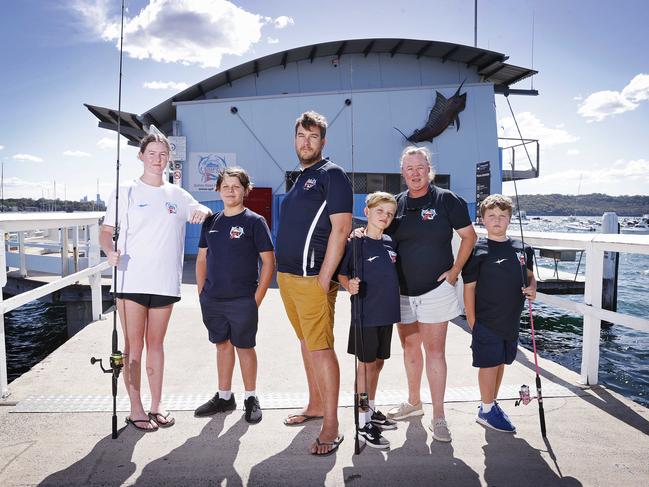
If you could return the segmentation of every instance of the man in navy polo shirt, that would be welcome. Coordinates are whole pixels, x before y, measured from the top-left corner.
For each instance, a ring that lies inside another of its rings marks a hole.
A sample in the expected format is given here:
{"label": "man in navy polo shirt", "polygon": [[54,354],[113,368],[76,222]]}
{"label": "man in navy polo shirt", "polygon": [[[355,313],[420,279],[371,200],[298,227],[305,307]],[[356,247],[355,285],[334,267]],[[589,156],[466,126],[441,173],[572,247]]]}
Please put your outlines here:
{"label": "man in navy polo shirt", "polygon": [[342,168],[322,157],[327,125],[326,119],[320,114],[311,111],[303,113],[297,120],[295,127],[295,147],[302,171],[282,202],[277,240],[278,283],[286,311],[300,343],[309,392],[309,402],[302,412],[285,419],[286,426],[299,425],[309,420],[323,417],[322,429],[311,449],[313,455],[328,455],[335,451],[344,438],[338,431],[337,411],[340,376],[338,361],[333,346],[333,329],[334,307],[338,286],[332,279],[344,252],[347,238],[351,230],[353,199],[351,184]]}

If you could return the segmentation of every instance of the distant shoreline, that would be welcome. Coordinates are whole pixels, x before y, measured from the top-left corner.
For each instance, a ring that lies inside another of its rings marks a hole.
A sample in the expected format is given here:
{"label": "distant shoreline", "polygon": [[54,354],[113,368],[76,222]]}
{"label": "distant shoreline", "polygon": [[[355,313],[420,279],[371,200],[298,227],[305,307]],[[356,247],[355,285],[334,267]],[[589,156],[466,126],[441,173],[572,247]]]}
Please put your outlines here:
{"label": "distant shoreline", "polygon": [[[614,212],[619,216],[626,216],[638,217],[649,213],[649,196],[636,195],[632,196],[613,196],[597,193],[592,194],[576,195],[550,194],[544,195],[519,195],[521,210],[525,211],[527,215],[550,216],[601,216],[606,212]],[[514,196],[510,195],[514,200]]]}

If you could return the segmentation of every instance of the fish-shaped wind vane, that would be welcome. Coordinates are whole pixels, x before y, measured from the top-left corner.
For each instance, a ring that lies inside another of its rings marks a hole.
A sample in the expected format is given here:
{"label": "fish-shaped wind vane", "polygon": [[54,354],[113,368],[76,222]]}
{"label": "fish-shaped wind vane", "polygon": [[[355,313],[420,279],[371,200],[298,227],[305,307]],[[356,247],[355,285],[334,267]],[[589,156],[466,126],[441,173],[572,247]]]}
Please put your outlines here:
{"label": "fish-shaped wind vane", "polygon": [[463,111],[466,105],[467,92],[460,95],[460,91],[464,83],[464,80],[458,88],[454,95],[448,99],[438,91],[437,92],[435,104],[429,114],[428,119],[424,127],[420,129],[416,129],[408,138],[398,129],[394,128],[403,134],[409,142],[416,143],[426,141],[430,142],[447,128],[451,122],[455,121],[456,130],[459,130],[460,124],[459,113]]}

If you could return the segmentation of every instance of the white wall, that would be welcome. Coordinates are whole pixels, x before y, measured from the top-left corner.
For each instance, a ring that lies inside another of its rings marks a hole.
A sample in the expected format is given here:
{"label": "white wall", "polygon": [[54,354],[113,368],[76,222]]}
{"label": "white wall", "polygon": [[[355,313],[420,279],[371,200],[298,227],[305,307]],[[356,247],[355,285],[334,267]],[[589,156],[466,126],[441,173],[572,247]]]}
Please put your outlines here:
{"label": "white wall", "polygon": [[[312,109],[324,114],[330,123],[324,154],[348,171],[352,170],[352,107],[345,106],[344,101],[348,98],[353,99],[354,171],[398,173],[398,157],[408,142],[392,127],[397,127],[408,135],[416,128],[422,128],[435,101],[436,89],[448,98],[457,90],[457,83],[425,87],[391,89],[387,88],[294,95],[282,95],[187,102],[177,104],[177,118],[181,123],[181,131],[187,138],[187,152],[215,152],[236,153],[237,163],[248,170],[256,186],[273,188],[275,193],[284,193],[284,172],[294,169],[298,162],[294,153],[293,140],[295,119],[304,111]],[[464,84],[462,91],[468,93],[466,108],[460,115],[460,131],[451,126],[431,143],[425,143],[433,152],[437,172],[451,175],[451,188],[470,203],[475,201],[475,163],[486,160],[492,161],[491,192],[500,192],[502,185],[498,163],[497,130],[493,86],[485,83]],[[277,166],[242,122],[249,126],[281,167]],[[216,199],[216,193],[193,193],[197,199],[204,201]],[[183,184],[187,186],[188,169],[186,163],[183,170]],[[232,106],[237,106],[238,114],[234,115],[229,111]]]}

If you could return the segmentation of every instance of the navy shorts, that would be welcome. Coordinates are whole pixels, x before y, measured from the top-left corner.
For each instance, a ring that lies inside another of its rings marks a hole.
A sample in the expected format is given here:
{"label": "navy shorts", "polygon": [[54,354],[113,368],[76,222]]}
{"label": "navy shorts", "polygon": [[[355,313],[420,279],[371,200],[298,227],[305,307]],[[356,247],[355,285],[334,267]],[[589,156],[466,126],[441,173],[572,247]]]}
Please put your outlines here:
{"label": "navy shorts", "polygon": [[164,307],[179,301],[181,298],[177,296],[162,295],[142,293],[116,293],[117,298],[133,301],[148,308],[153,308]]}
{"label": "navy shorts", "polygon": [[[384,360],[390,358],[391,342],[393,324],[384,326],[364,327],[358,327],[350,326],[348,345],[348,353],[354,355],[356,346],[357,357],[360,361],[366,363],[371,363],[378,359]],[[357,330],[356,344],[354,338],[354,330]]]}
{"label": "navy shorts", "polygon": [[258,327],[258,310],[254,296],[225,299],[218,299],[207,297],[201,294],[200,301],[203,321],[208,331],[210,343],[219,343],[229,340],[236,348],[253,348],[256,344],[256,335]]}
{"label": "navy shorts", "polygon": [[511,364],[515,359],[517,352],[518,340],[506,340],[490,329],[486,326],[476,321],[472,333],[472,341],[471,346],[473,354],[473,366],[480,368],[496,367],[502,364]]}

